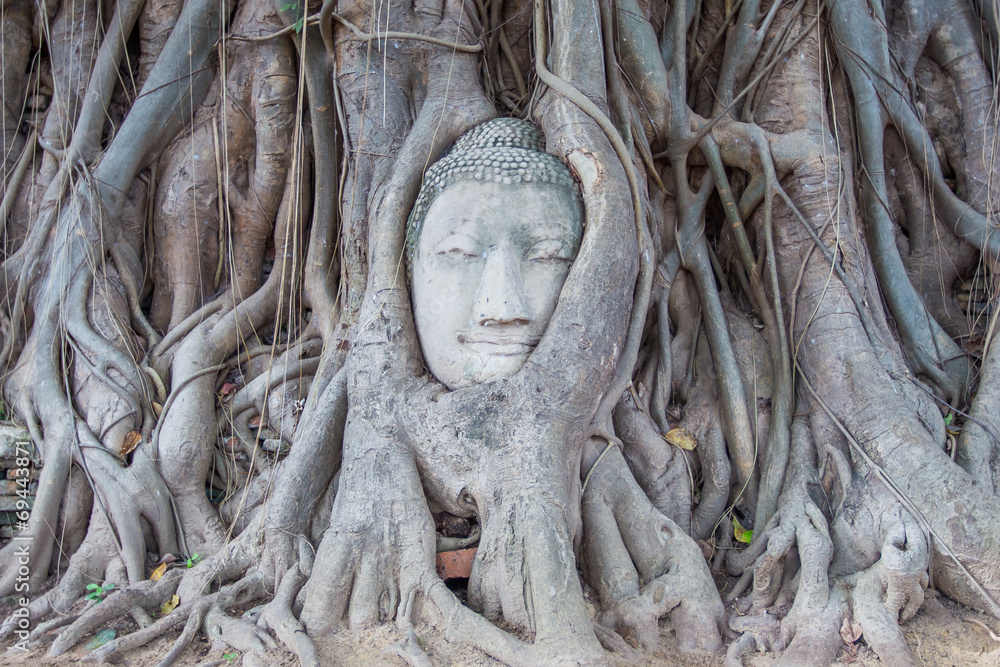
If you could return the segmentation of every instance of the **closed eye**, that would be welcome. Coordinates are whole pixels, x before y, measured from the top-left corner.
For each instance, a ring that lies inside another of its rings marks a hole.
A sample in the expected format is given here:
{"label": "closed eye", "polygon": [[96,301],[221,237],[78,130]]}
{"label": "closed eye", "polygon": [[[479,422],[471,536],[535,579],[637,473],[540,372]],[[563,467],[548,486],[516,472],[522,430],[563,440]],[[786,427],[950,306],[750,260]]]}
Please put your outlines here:
{"label": "closed eye", "polygon": [[476,259],[480,258],[480,254],[461,248],[456,247],[445,250],[439,250],[436,254],[440,256],[446,256],[455,259]]}
{"label": "closed eye", "polygon": [[464,234],[452,234],[439,243],[437,248],[436,255],[443,256],[453,259],[475,259],[479,258],[481,254],[477,243],[470,237]]}
{"label": "closed eye", "polygon": [[534,244],[531,248],[528,254],[528,260],[533,263],[567,263],[573,261],[572,250],[560,241],[554,240],[544,240]]}

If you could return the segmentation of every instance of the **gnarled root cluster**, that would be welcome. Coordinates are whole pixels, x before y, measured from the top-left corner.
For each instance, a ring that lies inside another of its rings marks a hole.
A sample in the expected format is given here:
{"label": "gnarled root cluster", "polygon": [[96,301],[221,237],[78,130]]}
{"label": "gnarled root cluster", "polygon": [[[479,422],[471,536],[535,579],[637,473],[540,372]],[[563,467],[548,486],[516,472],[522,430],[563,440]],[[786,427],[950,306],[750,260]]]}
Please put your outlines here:
{"label": "gnarled root cluster", "polygon": [[[960,0],[764,3],[531,0],[394,4],[241,2],[119,0],[106,17],[93,2],[6,2],[2,78],[4,147],[0,344],[3,401],[27,427],[44,460],[31,515],[0,554],[0,595],[31,590],[31,600],[0,624],[0,637],[59,656],[126,615],[139,627],[87,654],[102,663],[169,633],[177,636],[162,665],[176,661],[198,632],[258,665],[282,645],[307,665],[321,664],[316,639],[330,632],[395,622],[406,639],[388,650],[414,666],[429,663],[415,635],[422,621],[509,664],[599,664],[658,648],[665,617],[681,650],[717,651],[728,637],[727,665],[754,649],[780,652],[781,664],[823,663],[860,637],[888,664],[915,662],[899,627],[917,612],[930,586],[967,605],[999,615],[1000,569],[988,546],[1000,538],[997,310],[991,306],[1000,239],[993,232],[995,72],[979,46],[979,20],[996,25]],[[407,220],[426,170],[462,133],[500,113],[533,120],[580,186],[586,230],[547,329],[522,370],[508,378],[449,391],[426,370],[412,315],[405,254]],[[465,602],[436,573],[435,516],[478,526]],[[712,573],[736,582],[722,602]],[[24,543],[32,545],[27,572],[16,566]]]}

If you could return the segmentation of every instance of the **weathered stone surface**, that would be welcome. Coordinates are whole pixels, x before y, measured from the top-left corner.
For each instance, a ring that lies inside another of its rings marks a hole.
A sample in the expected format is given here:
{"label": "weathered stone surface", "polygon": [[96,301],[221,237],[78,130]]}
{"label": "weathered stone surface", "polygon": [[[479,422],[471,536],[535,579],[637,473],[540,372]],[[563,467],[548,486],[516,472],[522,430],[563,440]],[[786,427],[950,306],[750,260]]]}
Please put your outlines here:
{"label": "weathered stone surface", "polygon": [[431,372],[450,389],[513,376],[522,368],[547,327],[583,233],[579,206],[572,191],[549,184],[510,185],[462,182],[439,194],[427,213],[414,258],[412,292],[415,322],[424,356]]}

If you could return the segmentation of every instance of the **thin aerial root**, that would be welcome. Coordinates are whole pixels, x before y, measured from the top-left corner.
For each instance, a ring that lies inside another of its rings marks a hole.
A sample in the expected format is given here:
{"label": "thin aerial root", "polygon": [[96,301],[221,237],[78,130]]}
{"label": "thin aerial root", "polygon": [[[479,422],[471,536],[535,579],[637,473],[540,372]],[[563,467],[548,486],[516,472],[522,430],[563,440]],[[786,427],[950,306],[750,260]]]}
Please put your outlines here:
{"label": "thin aerial root", "polygon": [[997,642],[1000,642],[1000,636],[994,633],[988,625],[981,621],[972,617],[964,617],[962,620],[965,622],[971,623],[980,627],[987,632],[992,639]]}
{"label": "thin aerial root", "polygon": [[445,47],[452,50],[465,53],[479,53],[483,47],[481,43],[469,45],[452,42],[425,35],[407,32],[386,31],[375,33],[365,33],[358,27],[343,17],[333,12],[328,12],[331,17],[341,23],[355,34],[359,40],[366,42],[376,42],[381,41],[385,42],[391,39],[397,39],[414,40]]}
{"label": "thin aerial root", "polygon": [[163,381],[155,369],[149,366],[142,366],[142,370],[150,379],[154,385],[157,393],[157,397],[161,405],[161,410],[163,404],[166,400],[167,396],[167,391]]}
{"label": "thin aerial root", "polygon": [[162,338],[152,327],[141,308],[139,290],[133,277],[127,269],[127,265],[122,256],[122,251],[117,243],[111,243],[110,252],[115,265],[119,268],[118,274],[125,291],[132,324],[138,329],[140,334],[146,339],[148,349],[156,345]]}

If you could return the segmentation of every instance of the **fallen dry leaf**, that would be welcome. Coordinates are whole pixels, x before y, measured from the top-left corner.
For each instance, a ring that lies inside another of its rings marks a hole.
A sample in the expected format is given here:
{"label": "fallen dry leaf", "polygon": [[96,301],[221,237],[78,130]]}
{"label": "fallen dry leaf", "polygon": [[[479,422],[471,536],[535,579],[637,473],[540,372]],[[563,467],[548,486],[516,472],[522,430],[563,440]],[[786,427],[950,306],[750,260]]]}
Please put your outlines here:
{"label": "fallen dry leaf", "polygon": [[173,611],[177,607],[180,602],[180,598],[176,595],[173,595],[170,600],[164,603],[161,607],[161,615],[165,616]]}
{"label": "fallen dry leaf", "polygon": [[156,416],[158,417],[161,416],[162,410],[162,406],[161,404],[156,402],[152,402],[152,407]]}
{"label": "fallen dry leaf", "polygon": [[696,449],[698,442],[685,428],[676,428],[669,431],[663,436],[666,441],[682,449],[690,451]]}
{"label": "fallen dry leaf", "polygon": [[119,450],[119,456],[124,457],[130,453],[140,444],[142,437],[140,432],[134,430],[127,433]]}
{"label": "fallen dry leaf", "polygon": [[149,579],[154,582],[159,580],[163,575],[166,571],[168,563],[164,562],[157,567],[151,574]]}
{"label": "fallen dry leaf", "polygon": [[845,617],[842,626],[840,630],[840,634],[843,640],[847,644],[852,644],[862,637],[862,628],[860,624],[856,623],[851,623],[849,618]]}

